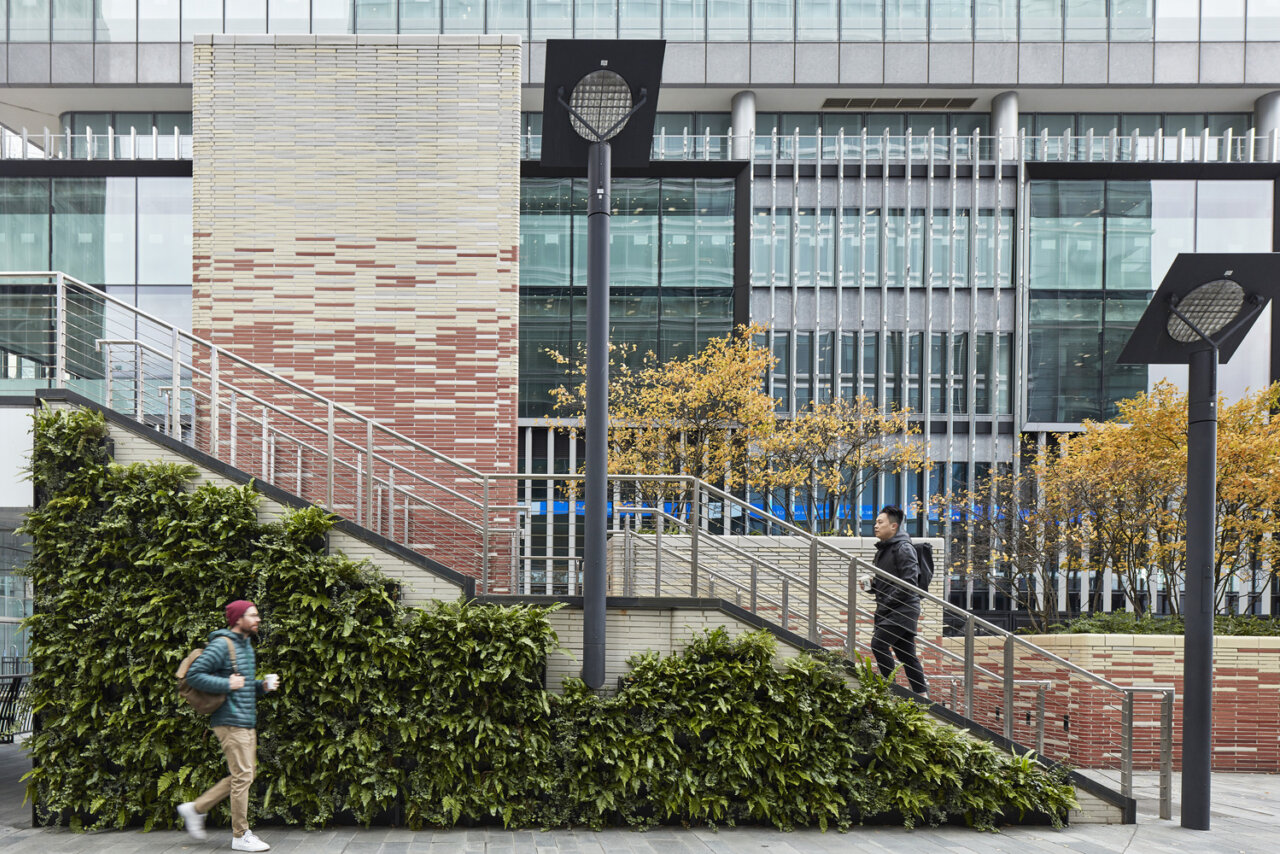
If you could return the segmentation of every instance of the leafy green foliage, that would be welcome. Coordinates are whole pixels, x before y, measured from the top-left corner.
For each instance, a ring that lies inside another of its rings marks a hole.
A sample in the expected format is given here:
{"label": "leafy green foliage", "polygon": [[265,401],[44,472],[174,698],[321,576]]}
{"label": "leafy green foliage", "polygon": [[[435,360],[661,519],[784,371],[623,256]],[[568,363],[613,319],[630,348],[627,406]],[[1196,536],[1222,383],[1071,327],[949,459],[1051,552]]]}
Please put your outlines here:
{"label": "leafy green foliage", "polygon": [[[1125,611],[1087,614],[1051,628],[1050,633],[1059,634],[1157,634],[1180,635],[1185,633],[1185,623],[1182,615],[1154,616],[1147,611],[1140,615]],[[1271,618],[1248,615],[1217,615],[1214,620],[1215,635],[1232,636],[1280,636],[1280,618]]]}
{"label": "leafy green foliage", "polygon": [[774,639],[763,632],[732,641],[723,630],[709,632],[677,656],[638,655],[618,694],[604,699],[572,679],[561,697],[543,687],[547,653],[558,645],[545,608],[443,603],[419,610],[399,605],[397,586],[370,565],[322,552],[331,517],[313,507],[264,525],[253,488],[191,487],[195,469],[174,464],[115,466],[106,455],[104,421],[92,412],[38,413],[33,474],[43,499],[23,527],[33,537],[32,702],[41,727],[28,744],[35,763],[27,788],[46,820],[66,820],[75,827],[172,826],[174,804],[191,798],[225,774],[220,750],[201,719],[177,699],[172,673],[187,650],[204,643],[229,599],[251,597],[265,615],[258,647],[259,671],[282,673],[281,689],[259,700],[259,773],[250,816],[315,827],[342,821],[399,821],[413,827],[499,821],[507,826],[749,822],[846,827],[859,821],[937,822],[959,818],[981,828],[1029,811],[1060,821],[1074,802],[1071,788],[1027,757],[1010,757],[934,722],[920,706],[894,698],[872,666],[861,664],[854,681],[835,658],[800,656],[777,668]]}

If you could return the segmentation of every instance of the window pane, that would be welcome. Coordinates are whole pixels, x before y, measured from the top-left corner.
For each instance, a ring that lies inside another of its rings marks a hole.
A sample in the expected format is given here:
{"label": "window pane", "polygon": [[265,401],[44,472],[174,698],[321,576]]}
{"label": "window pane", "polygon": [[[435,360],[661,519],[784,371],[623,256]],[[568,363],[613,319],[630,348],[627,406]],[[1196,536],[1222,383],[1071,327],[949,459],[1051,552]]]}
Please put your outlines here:
{"label": "window pane", "polygon": [[197,34],[223,33],[223,9],[221,3],[187,3],[182,4],[182,36],[184,41],[189,41]]}
{"label": "window pane", "polygon": [[[658,182],[654,180],[616,182],[613,188],[610,236],[610,286],[615,287],[658,287]],[[574,237],[585,241],[586,236],[584,232]]]}
{"label": "window pane", "polygon": [[9,0],[9,40],[16,42],[39,41],[50,41],[50,9],[49,0]]}
{"label": "window pane", "polygon": [[50,269],[50,187],[48,179],[11,178],[0,178],[0,269],[37,271]]}
{"label": "window pane", "polygon": [[1101,289],[1102,283],[1103,183],[1089,181],[1069,182],[1032,182],[1030,238],[1030,286],[1034,289]]}
{"label": "window pane", "polygon": [[528,28],[527,4],[522,0],[488,0],[488,32],[495,34],[512,34],[525,35]]}
{"label": "window pane", "polygon": [[[168,42],[180,40],[180,0],[148,0],[139,4],[138,39],[143,42]],[[305,0],[283,0],[279,5],[284,6],[291,2],[302,5],[304,18],[303,28],[294,32],[306,32],[305,26],[306,4]],[[283,29],[272,32],[287,32]]]}
{"label": "window pane", "polygon": [[1063,36],[1062,29],[1063,17],[1062,0],[1021,0],[1021,38],[1025,41],[1060,41]]}
{"label": "window pane", "polygon": [[139,286],[137,290],[137,307],[142,310],[183,330],[190,330],[192,321],[192,292],[190,286]]}
{"label": "window pane", "polygon": [[1111,40],[1116,41],[1134,41],[1143,42],[1152,40],[1154,33],[1154,19],[1153,0],[1112,0]]}
{"label": "window pane", "polygon": [[670,40],[683,41],[702,41],[705,34],[705,0],[663,0],[664,6],[663,19],[664,37]]}
{"label": "window pane", "polygon": [[884,0],[842,0],[841,33],[842,40],[857,41],[879,41],[883,39],[884,14]]}
{"label": "window pane", "polygon": [[1018,0],[975,0],[975,38],[979,41],[1016,41],[1018,29]]}
{"label": "window pane", "polygon": [[933,0],[930,13],[931,38],[935,41],[970,41],[972,31],[971,0]]}
{"label": "window pane", "polygon": [[521,200],[520,265],[520,277],[521,289],[529,286],[550,287],[567,287],[570,283],[570,256],[571,248],[570,211],[572,183],[570,179],[526,179],[522,184]]}
{"label": "window pane", "polygon": [[898,0],[898,2],[888,4],[885,10],[885,41],[923,41],[927,39],[928,25],[928,0]]}
{"label": "window pane", "polygon": [[266,7],[266,0],[225,0],[226,33],[265,33]]}
{"label": "window pane", "polygon": [[576,8],[574,24],[574,37],[579,38],[596,38],[609,39],[616,38],[617,18],[616,4],[610,0],[576,0]]}
{"label": "window pane", "polygon": [[1200,0],[1160,0],[1156,5],[1156,16],[1155,39],[1162,41],[1198,41],[1200,25],[1199,14]]}
{"label": "window pane", "polygon": [[763,41],[792,41],[794,34],[793,6],[791,0],[751,0],[752,39]]}
{"label": "window pane", "polygon": [[797,17],[796,28],[798,41],[831,41],[837,39],[839,31],[838,23],[839,17],[838,0],[798,0],[796,13]]}
{"label": "window pane", "polygon": [[1204,41],[1238,41],[1244,38],[1245,0],[1202,0],[1200,38]]}
{"label": "window pane", "polygon": [[54,41],[83,42],[93,41],[94,0],[53,0],[53,37]]}
{"label": "window pane", "polygon": [[135,281],[135,178],[55,178],[52,182],[53,230],[52,266],[92,285],[131,284]]}
{"label": "window pane", "polygon": [[707,39],[714,41],[746,41],[748,37],[747,23],[750,19],[750,0],[707,0]]}
{"label": "window pane", "polygon": [[[396,0],[355,0],[355,30],[359,33],[395,33],[397,25],[396,14]],[[228,32],[232,32],[230,25],[230,10],[228,10]]]}
{"label": "window pane", "polygon": [[628,0],[619,4],[618,15],[619,38],[658,38],[661,34],[661,0]]}
{"label": "window pane", "polygon": [[192,277],[192,178],[138,178],[138,284],[190,285]]}
{"label": "window pane", "polygon": [[1109,0],[1065,0],[1065,17],[1066,39],[1070,41],[1089,41],[1106,42],[1108,35],[1107,6]]}
{"label": "window pane", "polygon": [[351,0],[311,0],[312,32],[317,33],[353,33]]}
{"label": "window pane", "polygon": [[569,38],[573,36],[573,11],[572,0],[541,0],[531,5],[531,29],[533,39],[552,37]]}

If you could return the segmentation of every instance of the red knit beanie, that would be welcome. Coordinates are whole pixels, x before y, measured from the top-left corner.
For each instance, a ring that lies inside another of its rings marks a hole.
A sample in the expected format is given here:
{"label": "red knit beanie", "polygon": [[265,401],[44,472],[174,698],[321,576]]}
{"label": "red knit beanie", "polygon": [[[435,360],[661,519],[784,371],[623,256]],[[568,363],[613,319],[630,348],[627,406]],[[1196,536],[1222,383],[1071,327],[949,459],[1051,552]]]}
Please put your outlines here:
{"label": "red knit beanie", "polygon": [[255,603],[249,600],[235,600],[226,606],[226,617],[228,626],[235,626],[236,624],[249,608],[256,607]]}

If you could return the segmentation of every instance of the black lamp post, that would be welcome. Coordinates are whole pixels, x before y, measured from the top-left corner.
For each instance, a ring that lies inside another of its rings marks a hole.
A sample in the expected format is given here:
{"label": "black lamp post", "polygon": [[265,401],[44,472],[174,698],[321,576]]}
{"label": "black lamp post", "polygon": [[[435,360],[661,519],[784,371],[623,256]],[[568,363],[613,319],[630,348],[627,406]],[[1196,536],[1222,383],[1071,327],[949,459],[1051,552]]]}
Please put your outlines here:
{"label": "black lamp post", "polygon": [[1212,728],[1215,507],[1216,502],[1217,364],[1229,360],[1280,283],[1280,254],[1201,254],[1179,253],[1138,323],[1118,360],[1124,364],[1188,364],[1187,550],[1183,612],[1185,617],[1181,824],[1188,829],[1209,830]]}
{"label": "black lamp post", "polygon": [[666,41],[547,40],[541,165],[569,169],[587,168],[588,215],[587,356],[584,558],[583,573],[583,681],[593,689],[602,687],[605,677],[608,391],[609,363],[609,256],[612,164],[616,144],[619,166],[647,166]]}

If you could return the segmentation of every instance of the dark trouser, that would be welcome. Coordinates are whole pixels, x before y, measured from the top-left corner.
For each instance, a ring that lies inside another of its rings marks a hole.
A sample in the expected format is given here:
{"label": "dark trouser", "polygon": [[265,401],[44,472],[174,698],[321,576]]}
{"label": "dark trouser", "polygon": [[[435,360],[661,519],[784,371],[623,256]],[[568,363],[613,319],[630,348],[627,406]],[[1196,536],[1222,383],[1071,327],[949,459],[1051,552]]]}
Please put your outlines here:
{"label": "dark trouser", "polygon": [[872,652],[882,676],[888,677],[895,671],[894,654],[902,665],[912,691],[921,695],[927,695],[927,684],[921,664],[916,654],[915,641],[915,631],[893,623],[877,621],[873,633],[870,644]]}

